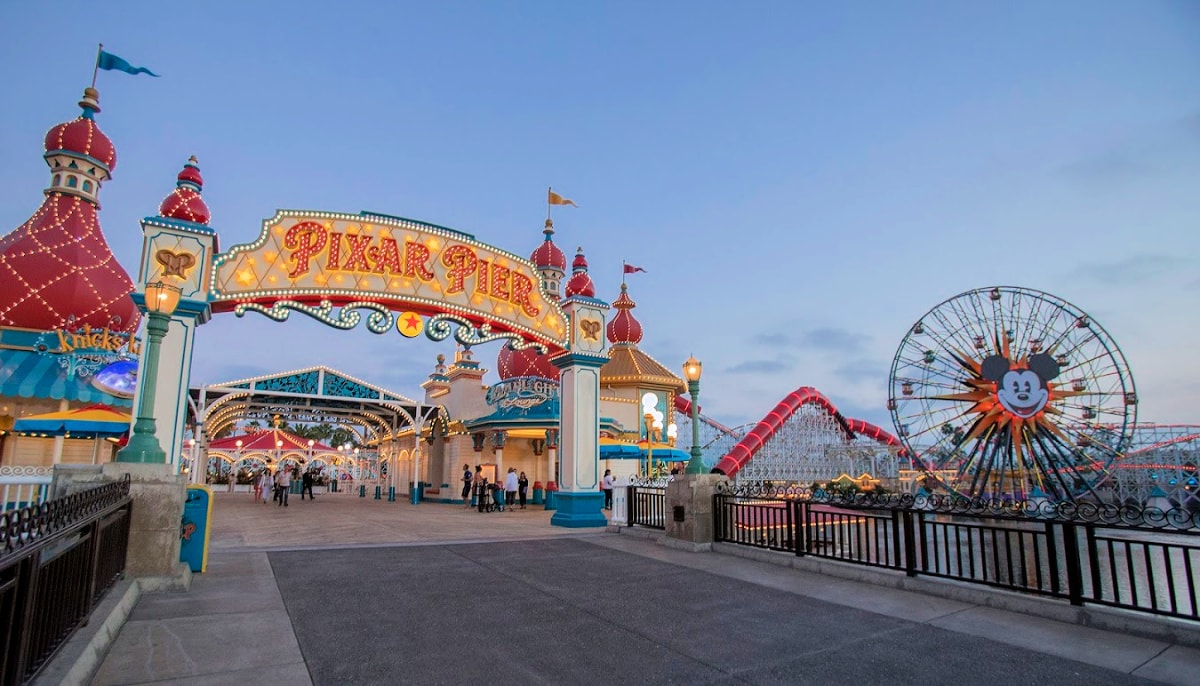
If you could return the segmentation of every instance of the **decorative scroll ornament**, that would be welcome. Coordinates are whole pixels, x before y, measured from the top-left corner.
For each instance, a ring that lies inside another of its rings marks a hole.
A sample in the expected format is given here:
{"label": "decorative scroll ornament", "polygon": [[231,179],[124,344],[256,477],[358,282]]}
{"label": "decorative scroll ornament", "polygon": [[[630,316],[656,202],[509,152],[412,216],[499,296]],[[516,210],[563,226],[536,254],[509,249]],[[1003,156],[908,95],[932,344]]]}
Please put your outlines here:
{"label": "decorative scroll ornament", "polygon": [[234,309],[235,314],[240,317],[248,311],[258,312],[276,321],[286,321],[293,310],[307,315],[331,327],[344,330],[353,329],[362,321],[362,315],[356,311],[362,309],[371,310],[367,317],[366,327],[372,333],[383,334],[391,330],[395,324],[395,315],[387,308],[377,303],[366,301],[356,301],[345,304],[333,317],[334,306],[330,300],[323,300],[315,307],[293,300],[278,300],[269,307],[254,303],[239,303]]}
{"label": "decorative scroll ornament", "polygon": [[533,347],[540,353],[545,354],[547,349],[543,344],[533,341],[527,341],[521,334],[509,332],[492,332],[491,325],[486,323],[476,326],[463,316],[451,313],[441,313],[430,318],[425,326],[426,336],[433,341],[442,341],[453,335],[456,341],[465,346],[474,346],[500,340],[507,340],[513,349],[520,350]]}
{"label": "decorative scroll ornament", "polygon": [[646,476],[635,475],[630,477],[628,486],[640,488],[666,488],[668,483],[674,480],[674,475],[648,477]]}

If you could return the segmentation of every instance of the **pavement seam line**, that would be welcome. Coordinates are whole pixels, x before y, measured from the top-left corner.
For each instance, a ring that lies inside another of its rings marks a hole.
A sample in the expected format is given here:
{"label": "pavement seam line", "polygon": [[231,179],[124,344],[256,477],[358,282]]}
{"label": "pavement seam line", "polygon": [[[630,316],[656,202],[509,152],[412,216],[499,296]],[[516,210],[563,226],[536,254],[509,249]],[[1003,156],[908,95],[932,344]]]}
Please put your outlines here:
{"label": "pavement seam line", "polygon": [[280,590],[277,575],[268,552],[261,553],[266,557],[266,562],[270,571],[270,576],[275,592],[278,596],[289,621],[289,629],[305,670],[308,675],[310,685],[315,683],[312,672],[305,654],[295,630],[295,620],[287,603],[286,599]]}
{"label": "pavement seam line", "polygon": [[1136,675],[1137,671],[1163,656],[1172,646],[1171,643],[1163,646],[1161,650],[1137,666],[1128,673],[1131,675]]}

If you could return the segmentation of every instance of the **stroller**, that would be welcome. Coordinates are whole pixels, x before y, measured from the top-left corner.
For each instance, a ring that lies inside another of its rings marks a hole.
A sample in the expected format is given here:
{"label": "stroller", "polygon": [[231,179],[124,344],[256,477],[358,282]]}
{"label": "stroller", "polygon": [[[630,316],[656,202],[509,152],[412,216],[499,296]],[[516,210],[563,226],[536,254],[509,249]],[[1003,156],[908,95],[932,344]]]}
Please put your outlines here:
{"label": "stroller", "polygon": [[487,507],[487,512],[504,512],[505,503],[505,494],[503,488],[497,483],[487,484],[491,501]]}

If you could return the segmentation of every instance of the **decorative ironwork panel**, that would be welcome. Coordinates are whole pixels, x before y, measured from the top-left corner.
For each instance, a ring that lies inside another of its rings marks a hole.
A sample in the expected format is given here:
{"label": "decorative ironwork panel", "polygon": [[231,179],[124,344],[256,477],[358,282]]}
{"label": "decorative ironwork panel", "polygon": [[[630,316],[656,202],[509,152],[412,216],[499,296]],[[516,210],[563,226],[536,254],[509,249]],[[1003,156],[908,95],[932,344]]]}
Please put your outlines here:
{"label": "decorative ironwork panel", "polygon": [[319,372],[315,371],[307,372],[280,377],[271,378],[260,381],[255,384],[256,390],[273,391],[312,395],[318,393],[319,383]]}
{"label": "decorative ironwork panel", "polygon": [[372,388],[352,380],[332,374],[325,373],[322,395],[339,397],[369,399],[380,399],[380,393]]}

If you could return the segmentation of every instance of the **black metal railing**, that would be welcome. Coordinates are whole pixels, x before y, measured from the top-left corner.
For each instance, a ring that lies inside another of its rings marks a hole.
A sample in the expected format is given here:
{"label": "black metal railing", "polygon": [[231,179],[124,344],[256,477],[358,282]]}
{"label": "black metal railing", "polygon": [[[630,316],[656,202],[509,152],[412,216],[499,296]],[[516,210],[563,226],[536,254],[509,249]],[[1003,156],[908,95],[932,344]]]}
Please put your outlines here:
{"label": "black metal railing", "polygon": [[635,525],[664,530],[666,525],[666,487],[630,486],[628,490],[628,521],[631,526]]}
{"label": "black metal railing", "polygon": [[74,631],[86,621],[97,603],[123,574],[128,545],[131,504],[128,475],[123,479],[47,502],[0,515],[0,686],[13,686],[30,681]]}
{"label": "black metal railing", "polygon": [[1200,512],[1068,503],[1056,504],[970,501],[953,497],[867,496],[840,496],[818,492],[756,488],[716,494],[714,502],[714,540],[903,571],[912,576],[932,576],[1066,599],[1075,604],[1092,603],[1200,621]]}

